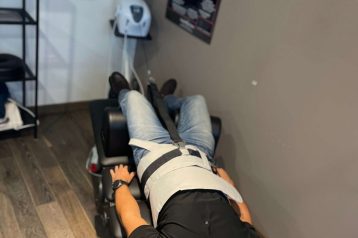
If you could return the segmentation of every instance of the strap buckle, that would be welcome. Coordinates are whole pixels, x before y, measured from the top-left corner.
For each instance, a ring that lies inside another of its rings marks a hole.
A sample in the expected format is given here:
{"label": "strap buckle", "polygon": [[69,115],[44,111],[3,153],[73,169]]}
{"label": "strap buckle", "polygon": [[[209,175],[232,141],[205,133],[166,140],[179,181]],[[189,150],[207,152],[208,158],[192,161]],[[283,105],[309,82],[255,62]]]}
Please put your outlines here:
{"label": "strap buckle", "polygon": [[173,142],[173,145],[177,146],[179,149],[184,149],[186,144],[184,141],[181,141],[177,142]]}

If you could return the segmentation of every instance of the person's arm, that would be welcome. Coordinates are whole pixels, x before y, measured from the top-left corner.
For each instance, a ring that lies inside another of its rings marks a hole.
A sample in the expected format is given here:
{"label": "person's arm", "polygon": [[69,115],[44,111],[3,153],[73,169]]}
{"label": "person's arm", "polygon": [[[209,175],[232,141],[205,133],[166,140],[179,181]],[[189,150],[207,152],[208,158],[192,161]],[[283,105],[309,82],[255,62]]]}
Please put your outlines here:
{"label": "person's arm", "polygon": [[[127,185],[123,185],[115,191],[115,198],[116,210],[125,229],[128,237],[129,237],[132,232],[139,227],[145,225],[149,224],[141,217],[140,210],[138,204],[133,196],[130,191]],[[127,166],[120,165],[110,170],[112,178],[112,182],[116,180],[121,180],[126,182],[129,184],[132,180],[135,175],[135,172],[129,173]]]}
{"label": "person's arm", "polygon": [[[246,222],[252,225],[252,220],[250,212],[246,203],[243,201],[242,203],[238,202],[234,202],[234,204],[232,204],[235,210],[240,213],[240,220],[244,222]],[[225,170],[221,168],[217,168],[217,174],[227,182],[237,189],[233,181]],[[239,211],[236,210],[239,209]]]}

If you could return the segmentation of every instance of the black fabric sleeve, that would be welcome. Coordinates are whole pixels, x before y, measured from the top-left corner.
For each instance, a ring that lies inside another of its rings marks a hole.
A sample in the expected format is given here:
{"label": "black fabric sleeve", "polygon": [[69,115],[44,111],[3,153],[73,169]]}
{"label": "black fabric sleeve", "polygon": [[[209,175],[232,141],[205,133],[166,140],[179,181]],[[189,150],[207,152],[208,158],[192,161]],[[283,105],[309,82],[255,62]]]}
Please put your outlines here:
{"label": "black fabric sleeve", "polygon": [[160,233],[153,227],[149,225],[142,225],[135,229],[128,238],[164,238],[161,233]]}
{"label": "black fabric sleeve", "polygon": [[261,236],[259,232],[257,232],[257,230],[250,224],[246,222],[243,222],[245,227],[247,230],[247,236],[245,237],[250,238],[261,238]]}

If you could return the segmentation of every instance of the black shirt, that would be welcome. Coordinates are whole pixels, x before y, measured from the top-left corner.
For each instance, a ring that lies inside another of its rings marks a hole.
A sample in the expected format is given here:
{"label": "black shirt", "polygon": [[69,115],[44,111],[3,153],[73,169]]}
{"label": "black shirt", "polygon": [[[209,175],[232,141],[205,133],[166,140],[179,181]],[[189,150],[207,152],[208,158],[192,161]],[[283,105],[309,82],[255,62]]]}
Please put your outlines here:
{"label": "black shirt", "polygon": [[132,232],[129,238],[217,238],[254,238],[259,237],[253,227],[249,224],[241,221],[238,215],[231,206],[226,198],[220,192],[208,190],[190,190],[179,192],[172,196],[165,205],[161,211],[158,218],[158,224],[157,229],[148,225],[141,226]]}

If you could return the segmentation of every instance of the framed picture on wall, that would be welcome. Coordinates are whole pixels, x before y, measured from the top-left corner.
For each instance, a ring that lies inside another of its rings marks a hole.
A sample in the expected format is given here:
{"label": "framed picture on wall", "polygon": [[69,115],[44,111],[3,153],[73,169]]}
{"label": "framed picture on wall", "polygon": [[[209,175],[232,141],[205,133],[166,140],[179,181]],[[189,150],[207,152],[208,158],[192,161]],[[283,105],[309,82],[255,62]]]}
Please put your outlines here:
{"label": "framed picture on wall", "polygon": [[166,15],[167,19],[168,19],[188,32],[209,44],[210,44],[213,35],[215,23],[217,18],[219,8],[221,0],[168,0]]}

